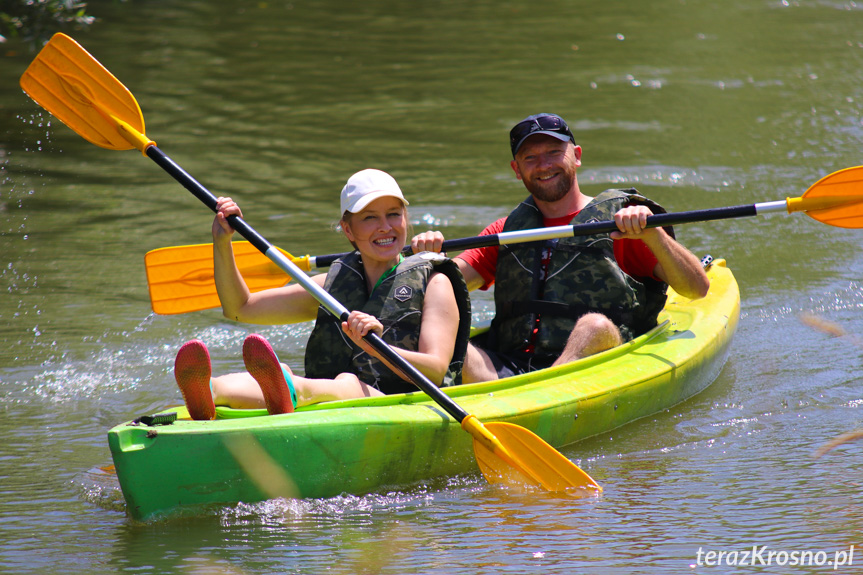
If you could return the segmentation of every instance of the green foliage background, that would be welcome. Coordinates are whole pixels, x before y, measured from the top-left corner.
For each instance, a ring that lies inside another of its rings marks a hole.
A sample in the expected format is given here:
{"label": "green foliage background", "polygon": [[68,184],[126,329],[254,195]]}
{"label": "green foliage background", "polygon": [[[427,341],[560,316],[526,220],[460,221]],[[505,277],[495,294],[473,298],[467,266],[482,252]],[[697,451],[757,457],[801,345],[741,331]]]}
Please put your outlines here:
{"label": "green foliage background", "polygon": [[73,0],[0,0],[0,44],[12,38],[16,38],[33,47],[38,47],[45,43],[53,34],[59,31],[78,30],[87,29],[96,19],[86,13],[86,3]]}

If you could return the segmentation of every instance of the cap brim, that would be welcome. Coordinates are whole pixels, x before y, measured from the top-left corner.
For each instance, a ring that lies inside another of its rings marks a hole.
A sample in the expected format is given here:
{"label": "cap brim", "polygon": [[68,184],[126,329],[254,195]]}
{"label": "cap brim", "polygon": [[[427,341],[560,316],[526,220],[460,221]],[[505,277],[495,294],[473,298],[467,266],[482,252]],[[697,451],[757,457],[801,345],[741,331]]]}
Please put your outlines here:
{"label": "cap brim", "polygon": [[409,205],[409,202],[402,196],[400,196],[390,191],[383,191],[373,192],[365,195],[359,199],[351,206],[346,210],[352,213],[357,213],[361,211],[371,203],[376,200],[385,197],[392,197],[398,199],[405,205]]}
{"label": "cap brim", "polygon": [[546,135],[551,136],[561,141],[572,141],[570,136],[558,132],[548,131],[536,131],[530,133],[521,139],[516,145],[512,152],[514,157],[522,145],[526,140],[536,135]]}

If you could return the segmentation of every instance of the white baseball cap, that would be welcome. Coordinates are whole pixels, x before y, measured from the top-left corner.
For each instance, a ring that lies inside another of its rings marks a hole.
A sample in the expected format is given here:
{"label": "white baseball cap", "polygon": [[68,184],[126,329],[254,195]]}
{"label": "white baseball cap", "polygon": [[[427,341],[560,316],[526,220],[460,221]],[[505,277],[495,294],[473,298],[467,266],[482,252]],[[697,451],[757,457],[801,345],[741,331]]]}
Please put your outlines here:
{"label": "white baseball cap", "polygon": [[366,169],[356,173],[350,177],[341,192],[341,213],[348,212],[355,213],[359,212],[375,200],[384,197],[395,197],[406,205],[410,204],[404,197],[395,179],[385,172],[375,169]]}

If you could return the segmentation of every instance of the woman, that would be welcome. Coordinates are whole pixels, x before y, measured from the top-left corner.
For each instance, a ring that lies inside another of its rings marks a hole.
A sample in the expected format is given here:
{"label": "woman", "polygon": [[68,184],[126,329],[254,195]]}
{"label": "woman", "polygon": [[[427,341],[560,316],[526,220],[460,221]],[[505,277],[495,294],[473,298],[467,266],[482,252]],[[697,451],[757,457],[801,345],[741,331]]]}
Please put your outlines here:
{"label": "woman", "polygon": [[429,379],[443,386],[459,383],[469,331],[470,307],[464,280],[453,262],[437,254],[426,253],[405,257],[400,253],[407,240],[408,219],[405,199],[396,181],[387,173],[369,168],[353,175],[341,192],[341,229],[356,250],[333,264],[328,272],[312,278],[351,311],[346,323],[331,317],[303,287],[293,284],[251,294],[234,261],[231,238],[234,232],[226,220],[231,215],[243,216],[238,205],[229,198],[219,198],[213,227],[215,280],[225,316],[235,321],[270,325],[296,323],[317,319],[308,343],[305,357],[306,377],[295,376],[287,365],[280,362],[269,343],[257,333],[247,337],[242,348],[247,371],[211,378],[209,355],[203,343],[195,339],[182,345],[175,362],[175,376],[192,419],[215,419],[215,404],[238,408],[267,408],[269,414],[289,413],[298,407],[318,402],[415,391],[415,387],[390,370],[377,352],[362,339],[372,330]]}

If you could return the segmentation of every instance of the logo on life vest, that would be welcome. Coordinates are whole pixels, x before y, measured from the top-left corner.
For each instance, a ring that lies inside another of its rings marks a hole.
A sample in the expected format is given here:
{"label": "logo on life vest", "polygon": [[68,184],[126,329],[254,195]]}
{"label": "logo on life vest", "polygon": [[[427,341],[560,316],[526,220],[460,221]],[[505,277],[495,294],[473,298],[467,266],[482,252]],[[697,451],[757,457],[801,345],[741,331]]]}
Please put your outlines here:
{"label": "logo on life vest", "polygon": [[412,298],[413,290],[409,285],[403,285],[397,287],[394,292],[394,298],[401,302],[404,302]]}

